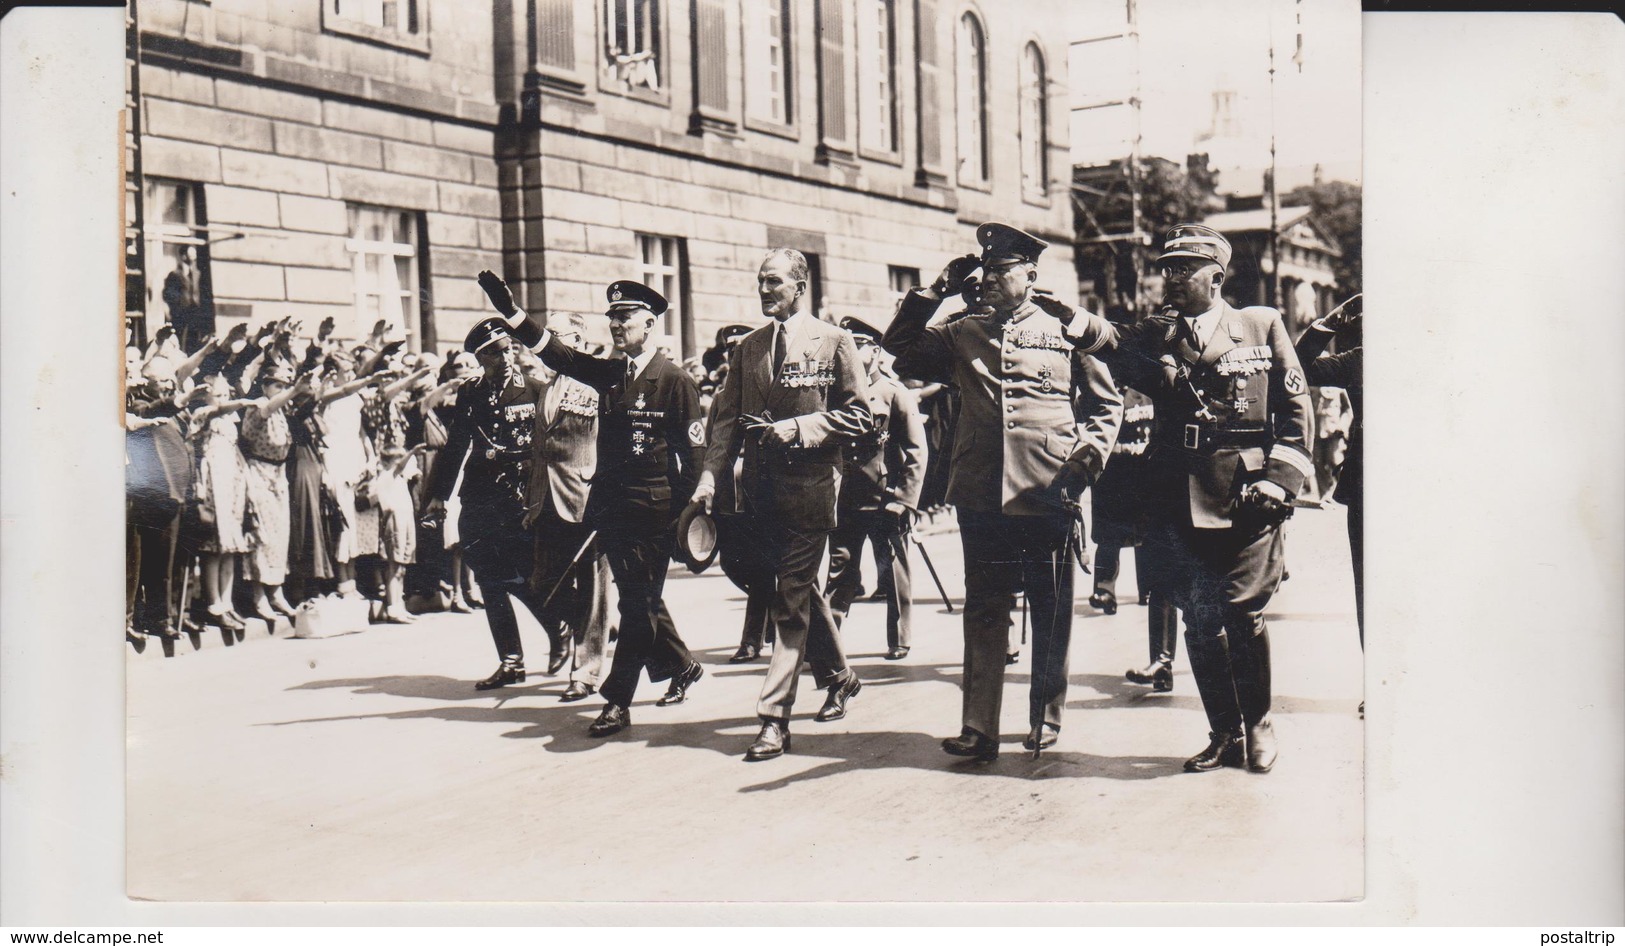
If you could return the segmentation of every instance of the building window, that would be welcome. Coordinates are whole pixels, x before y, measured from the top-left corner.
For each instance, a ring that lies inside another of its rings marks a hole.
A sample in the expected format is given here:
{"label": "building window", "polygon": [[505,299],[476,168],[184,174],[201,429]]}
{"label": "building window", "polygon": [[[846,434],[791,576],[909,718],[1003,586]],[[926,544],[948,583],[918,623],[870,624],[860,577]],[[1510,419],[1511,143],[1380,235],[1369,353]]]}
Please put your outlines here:
{"label": "building window", "polygon": [[397,46],[427,51],[427,31],[421,17],[421,0],[324,0],[322,25],[326,30]]}
{"label": "building window", "polygon": [[919,269],[893,265],[888,267],[889,285],[894,295],[900,298],[908,293],[911,289],[921,286]]}
{"label": "building window", "polygon": [[789,124],[792,118],[791,97],[792,79],[789,61],[790,41],[790,0],[745,0],[743,9],[745,40],[744,44],[746,105],[748,118],[782,125]]}
{"label": "building window", "polygon": [[959,22],[957,75],[958,85],[959,170],[961,182],[986,183],[990,176],[990,134],[988,124],[988,77],[985,32],[974,14],[966,12]]}
{"label": "building window", "polygon": [[652,91],[660,91],[660,30],[658,0],[605,0],[606,66],[612,78],[627,89],[645,88]]}
{"label": "building window", "polygon": [[355,292],[355,320],[350,337],[364,337],[379,319],[387,323],[387,339],[406,339],[409,350],[419,350],[421,342],[420,321],[426,317],[418,303],[421,288],[419,262],[420,250],[418,217],[414,212],[350,204],[347,208],[350,234],[347,246],[353,256],[353,272]]}
{"label": "building window", "polygon": [[858,0],[860,14],[858,24],[860,144],[867,149],[890,153],[897,152],[895,0]]}
{"label": "building window", "polygon": [[194,183],[147,178],[143,193],[146,290],[145,299],[146,337],[150,338],[157,328],[167,323],[175,325],[179,335],[186,327],[210,321],[207,317],[212,308],[209,297],[207,228],[202,202],[202,187]]}
{"label": "building window", "polygon": [[1048,194],[1048,158],[1046,76],[1043,54],[1036,43],[1029,43],[1024,49],[1021,60],[1020,107],[1021,170],[1024,196],[1042,197]]}
{"label": "building window", "polygon": [[656,322],[656,332],[668,336],[672,357],[680,360],[696,354],[693,322],[688,305],[687,253],[683,238],[645,234],[637,234],[641,259],[640,281],[661,293],[668,301],[668,311]]}

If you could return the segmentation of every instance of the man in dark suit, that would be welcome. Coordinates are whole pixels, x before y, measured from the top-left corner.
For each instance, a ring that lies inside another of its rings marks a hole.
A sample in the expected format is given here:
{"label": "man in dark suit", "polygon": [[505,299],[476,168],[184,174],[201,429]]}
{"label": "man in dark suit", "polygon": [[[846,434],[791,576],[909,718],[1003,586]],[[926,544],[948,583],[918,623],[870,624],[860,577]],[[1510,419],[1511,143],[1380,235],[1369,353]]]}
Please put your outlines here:
{"label": "man in dark suit", "polygon": [[874,418],[874,429],[846,448],[837,509],[837,525],[831,536],[829,575],[830,604],[838,624],[843,625],[859,589],[863,546],[866,540],[875,547],[877,575],[887,603],[887,660],[901,660],[909,653],[912,584],[907,550],[901,543],[917,511],[926,462],[925,427],[912,392],[880,369],[879,329],[850,316],[840,326],[850,332],[867,371],[869,408]]}
{"label": "man in dark suit", "polygon": [[[965,651],[961,734],[942,741],[944,751],[988,763],[997,758],[1007,643],[1018,591],[1026,594],[1034,629],[1027,748],[1035,753],[1056,743],[1065,701],[1077,548],[1078,498],[1103,470],[1121,422],[1123,403],[1105,366],[1067,337],[1067,326],[1035,301],[1036,261],[1048,244],[1011,226],[988,222],[976,230],[983,254],[953,260],[931,287],[909,291],[882,340],[901,376],[956,385],[962,400],[946,500],[958,509],[966,572]],[[926,326],[943,299],[965,293],[980,303],[975,314],[937,326]],[[1085,326],[1101,344],[1116,338],[1108,324]],[[981,269],[980,285],[970,286],[971,274]]]}
{"label": "man in dark suit", "polygon": [[1269,638],[1263,614],[1283,575],[1282,524],[1313,465],[1308,440],[1310,406],[1305,376],[1279,313],[1270,307],[1233,308],[1219,295],[1232,251],[1227,239],[1209,227],[1186,224],[1169,230],[1159,262],[1170,319],[1148,320],[1122,341],[1121,360],[1129,381],[1154,398],[1156,418],[1148,460],[1147,492],[1154,521],[1144,548],[1154,554],[1159,581],[1168,580],[1174,603],[1185,614],[1187,651],[1210,726],[1210,745],[1184,764],[1187,772],[1209,771],[1229,764],[1267,773],[1278,753],[1270,715],[1271,689]]}
{"label": "man in dark suit", "polygon": [[685,371],[651,346],[650,337],[655,319],[667,309],[667,301],[653,289],[632,281],[613,282],[606,291],[614,355],[600,358],[568,347],[535,318],[518,309],[500,278],[482,272],[481,281],[498,310],[526,324],[525,340],[549,368],[591,386],[600,396],[596,468],[585,517],[598,532],[610,563],[619,595],[620,635],[609,676],[600,689],[608,704],[587,731],[593,736],[609,736],[630,726],[630,708],[640,676],[646,671],[652,681],[672,681],[658,705],[680,704],[703,671],[678,634],[663,601],[663,588],[675,544],[675,526],[684,501],[694,487],[706,434],[696,385]]}
{"label": "man in dark suit", "polygon": [[[533,443],[534,452],[524,525],[535,533],[535,562],[531,580],[532,591],[544,601],[543,624],[568,645],[555,660],[571,659],[570,684],[561,698],[564,703],[584,699],[596,691],[599,681],[608,621],[608,590],[598,562],[597,542],[583,554],[592,530],[586,518],[590,484],[596,468],[596,446],[600,400],[596,390],[578,381],[545,368],[527,350],[523,356],[541,384]],[[572,349],[582,348],[584,324],[580,314],[569,313],[554,330],[555,337]]]}
{"label": "man in dark suit", "polygon": [[864,370],[850,334],[807,314],[809,266],[800,252],[779,248],[768,255],[757,275],[762,312],[773,321],[746,336],[730,358],[728,373],[713,405],[710,445],[694,500],[712,509],[717,480],[742,451],[744,461],[738,485],[744,503],[761,526],[764,548],[778,575],[771,614],[778,636],[757,709],[763,727],[745,755],[748,762],[777,757],[789,748],[788,728],[802,661],[810,661],[817,685],[829,694],[816,719],[829,722],[845,716],[847,702],[862,687],[855,673],[848,668],[825,593],[818,587],[817,572],[836,519],[837,485],[843,447],[872,429]]}
{"label": "man in dark suit", "polygon": [[[1343,332],[1357,339],[1362,317],[1362,296],[1356,295],[1307,328],[1294,347],[1309,384],[1343,388],[1348,394],[1354,414],[1347,449],[1333,498],[1345,505],[1360,638],[1363,649],[1363,347],[1356,341],[1354,347],[1332,354],[1324,354],[1326,347]],[[1363,700],[1359,710],[1363,717]]]}

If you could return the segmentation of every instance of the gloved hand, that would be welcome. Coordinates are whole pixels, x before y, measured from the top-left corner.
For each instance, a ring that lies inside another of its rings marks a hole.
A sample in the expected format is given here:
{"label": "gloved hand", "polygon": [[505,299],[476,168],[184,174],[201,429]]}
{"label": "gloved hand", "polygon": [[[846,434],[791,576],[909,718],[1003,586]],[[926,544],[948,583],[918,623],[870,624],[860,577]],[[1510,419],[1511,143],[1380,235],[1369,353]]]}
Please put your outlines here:
{"label": "gloved hand", "polygon": [[1359,324],[1363,315],[1363,294],[1357,293],[1331,311],[1320,321],[1320,325],[1329,331],[1338,332]]}
{"label": "gloved hand", "polygon": [[885,504],[882,509],[882,516],[886,533],[893,535],[902,535],[911,529],[914,514],[912,510],[901,502],[892,501]]}
{"label": "gloved hand", "polygon": [[1053,481],[1053,486],[1061,492],[1066,499],[1076,502],[1083,492],[1093,485],[1094,476],[1085,460],[1080,456],[1074,456],[1065,462]]}
{"label": "gloved hand", "polygon": [[714,504],[715,490],[714,486],[708,483],[701,483],[696,488],[689,502],[690,505],[698,504],[703,506],[704,510],[707,514],[711,514]]}
{"label": "gloved hand", "polygon": [[491,271],[485,270],[478,274],[478,282],[496,310],[504,316],[511,316],[519,309],[514,301],[511,291],[503,280]]}
{"label": "gloved hand", "polygon": [[1247,485],[1242,490],[1240,501],[1243,507],[1253,510],[1266,521],[1275,522],[1283,521],[1293,513],[1293,505],[1282,486],[1267,480],[1262,480]]}
{"label": "gloved hand", "polygon": [[981,268],[981,259],[977,256],[968,254],[951,260],[930,287],[937,296],[944,298],[963,292],[974,273]]}

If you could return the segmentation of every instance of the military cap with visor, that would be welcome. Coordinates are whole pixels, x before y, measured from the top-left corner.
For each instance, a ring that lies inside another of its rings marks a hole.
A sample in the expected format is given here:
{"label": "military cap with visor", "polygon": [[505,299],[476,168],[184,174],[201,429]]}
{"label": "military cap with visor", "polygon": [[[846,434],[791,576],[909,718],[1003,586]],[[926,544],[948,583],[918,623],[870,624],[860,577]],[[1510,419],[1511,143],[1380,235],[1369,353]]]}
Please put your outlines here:
{"label": "military cap with visor", "polygon": [[1171,228],[1165,234],[1162,253],[1158,258],[1158,263],[1171,259],[1184,258],[1198,259],[1217,264],[1223,269],[1227,269],[1232,256],[1231,244],[1219,231],[1207,226],[1196,224],[1182,224]]}
{"label": "military cap with visor", "polygon": [[1020,229],[1001,223],[989,222],[978,226],[976,234],[978,242],[982,248],[982,264],[988,266],[1017,262],[1036,263],[1040,255],[1049,245],[1045,242]]}

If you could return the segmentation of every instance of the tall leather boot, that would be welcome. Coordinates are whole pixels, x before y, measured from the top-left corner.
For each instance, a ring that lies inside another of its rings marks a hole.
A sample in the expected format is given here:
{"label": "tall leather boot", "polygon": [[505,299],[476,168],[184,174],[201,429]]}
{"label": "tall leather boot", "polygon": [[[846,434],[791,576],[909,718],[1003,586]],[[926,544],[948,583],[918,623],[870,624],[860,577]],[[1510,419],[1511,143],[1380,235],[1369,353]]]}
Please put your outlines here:
{"label": "tall leather boot", "polygon": [[1272,685],[1268,631],[1262,616],[1246,615],[1227,622],[1234,629],[1230,631],[1232,671],[1238,700],[1246,731],[1248,768],[1255,772],[1269,772],[1278,754],[1273,725],[1269,718]]}
{"label": "tall leather boot", "polygon": [[1172,664],[1177,651],[1178,629],[1178,609],[1163,595],[1159,593],[1152,597],[1147,615],[1150,662],[1144,670],[1128,670],[1124,678],[1133,683],[1152,686],[1156,692],[1170,692],[1173,685]]}

